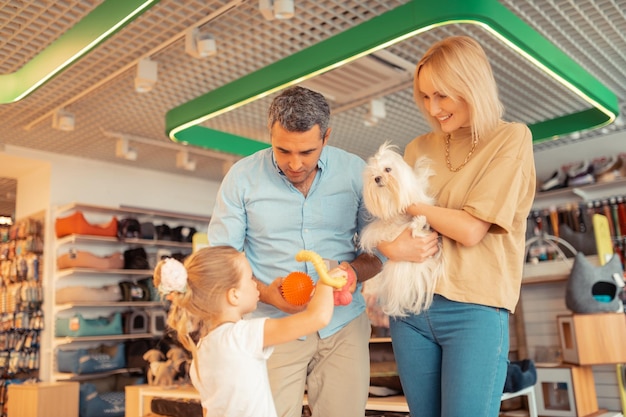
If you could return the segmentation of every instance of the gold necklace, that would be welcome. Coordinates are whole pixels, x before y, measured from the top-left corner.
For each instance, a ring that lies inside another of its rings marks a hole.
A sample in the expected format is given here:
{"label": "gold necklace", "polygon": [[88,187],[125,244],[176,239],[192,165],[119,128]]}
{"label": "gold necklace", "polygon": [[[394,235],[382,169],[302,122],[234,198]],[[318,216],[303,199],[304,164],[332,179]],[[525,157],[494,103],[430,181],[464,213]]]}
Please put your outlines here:
{"label": "gold necklace", "polygon": [[472,146],[470,150],[465,159],[461,165],[455,168],[452,167],[450,160],[450,139],[451,135],[447,133],[445,141],[445,156],[448,169],[453,172],[458,172],[467,164],[474,152],[478,141],[474,138],[472,142]]}

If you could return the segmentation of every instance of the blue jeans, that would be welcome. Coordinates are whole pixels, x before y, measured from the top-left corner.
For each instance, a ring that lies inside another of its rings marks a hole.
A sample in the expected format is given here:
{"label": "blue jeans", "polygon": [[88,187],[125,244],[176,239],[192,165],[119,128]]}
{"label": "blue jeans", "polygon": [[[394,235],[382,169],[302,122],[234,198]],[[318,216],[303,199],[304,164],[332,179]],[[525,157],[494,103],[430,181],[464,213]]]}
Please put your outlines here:
{"label": "blue jeans", "polygon": [[498,417],[507,370],[509,345],[509,312],[504,309],[451,301],[436,294],[433,303],[429,309],[421,314],[395,318],[390,320],[392,343],[401,382],[412,417]]}

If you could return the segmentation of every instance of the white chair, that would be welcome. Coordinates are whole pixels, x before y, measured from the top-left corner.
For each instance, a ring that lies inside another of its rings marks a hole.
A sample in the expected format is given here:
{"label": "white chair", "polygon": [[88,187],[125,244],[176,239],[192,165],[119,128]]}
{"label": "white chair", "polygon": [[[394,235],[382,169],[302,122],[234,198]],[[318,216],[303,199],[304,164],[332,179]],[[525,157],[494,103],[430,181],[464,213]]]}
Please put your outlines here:
{"label": "white chair", "polygon": [[534,386],[530,386],[516,392],[508,393],[504,393],[501,398],[501,401],[507,400],[513,398],[520,396],[527,396],[528,407],[529,411],[529,417],[538,417],[536,402],[536,398],[534,388]]}

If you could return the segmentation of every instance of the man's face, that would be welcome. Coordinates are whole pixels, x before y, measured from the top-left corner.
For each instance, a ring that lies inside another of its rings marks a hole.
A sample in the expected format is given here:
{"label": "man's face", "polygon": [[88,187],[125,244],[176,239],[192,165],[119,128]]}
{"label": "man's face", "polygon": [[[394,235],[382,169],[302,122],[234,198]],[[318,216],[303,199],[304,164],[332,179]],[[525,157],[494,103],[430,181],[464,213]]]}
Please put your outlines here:
{"label": "man's face", "polygon": [[271,128],[271,143],[275,159],[279,167],[290,182],[296,186],[303,183],[313,175],[314,177],[319,158],[323,148],[327,144],[327,139],[330,129],[328,129],[323,139],[318,124],[308,131],[304,132],[290,132],[285,130],[278,122]]}

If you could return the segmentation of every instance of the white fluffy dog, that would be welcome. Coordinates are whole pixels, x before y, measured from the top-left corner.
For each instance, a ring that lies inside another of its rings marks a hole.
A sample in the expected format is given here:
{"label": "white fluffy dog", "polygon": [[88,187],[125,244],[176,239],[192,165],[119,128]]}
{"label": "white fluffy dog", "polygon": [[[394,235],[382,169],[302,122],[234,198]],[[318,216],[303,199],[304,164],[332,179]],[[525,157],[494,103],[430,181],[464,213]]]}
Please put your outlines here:
{"label": "white fluffy dog", "polygon": [[[379,148],[376,154],[369,159],[363,174],[364,182],[364,201],[368,210],[376,218],[363,230],[360,240],[361,247],[367,252],[371,253],[381,241],[392,241],[405,229],[410,228],[414,237],[430,233],[430,228],[424,216],[411,216],[405,213],[406,208],[414,203],[433,204],[435,199],[428,194],[428,180],[433,174],[429,166],[429,160],[424,157],[418,159],[414,168],[410,167],[396,150],[396,147],[386,142]],[[392,316],[405,316],[410,313],[417,314],[430,307],[436,283],[443,271],[443,258],[439,250],[436,255],[422,262],[397,262],[389,260],[385,263],[381,272],[378,276],[367,282],[366,286],[377,286],[379,301],[385,314]]]}

